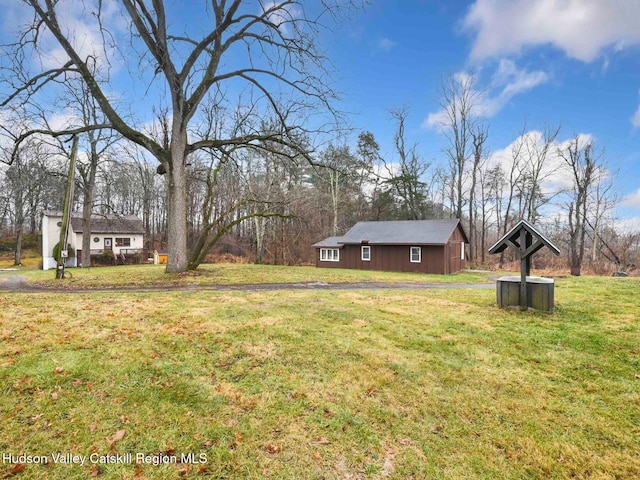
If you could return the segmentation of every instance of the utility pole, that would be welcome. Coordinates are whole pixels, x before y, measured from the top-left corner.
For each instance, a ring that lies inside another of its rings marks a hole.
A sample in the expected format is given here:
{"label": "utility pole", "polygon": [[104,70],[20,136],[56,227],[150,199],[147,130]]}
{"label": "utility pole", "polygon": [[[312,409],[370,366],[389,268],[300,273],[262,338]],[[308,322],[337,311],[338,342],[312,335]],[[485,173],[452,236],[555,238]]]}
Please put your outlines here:
{"label": "utility pole", "polygon": [[56,279],[64,279],[65,261],[68,255],[67,245],[71,212],[71,206],[73,198],[75,182],[75,164],[78,142],[78,137],[74,136],[70,155],[70,159],[67,183],[64,202],[62,224],[60,235],[59,244],[60,248],[57,260]]}

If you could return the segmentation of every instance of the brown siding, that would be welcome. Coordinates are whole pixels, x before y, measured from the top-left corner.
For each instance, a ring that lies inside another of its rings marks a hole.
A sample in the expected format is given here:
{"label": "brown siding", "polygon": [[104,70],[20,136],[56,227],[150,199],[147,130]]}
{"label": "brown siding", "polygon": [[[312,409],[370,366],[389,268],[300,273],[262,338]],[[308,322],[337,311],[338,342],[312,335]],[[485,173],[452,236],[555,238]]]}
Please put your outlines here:
{"label": "brown siding", "polygon": [[338,262],[328,261],[320,261],[320,248],[316,248],[316,267],[329,268],[349,268],[344,266],[343,249],[340,249],[340,259]]}
{"label": "brown siding", "polygon": [[321,262],[319,248],[316,253],[316,266],[331,268],[346,268],[366,270],[412,272],[441,274],[445,273],[444,246],[416,245],[422,248],[421,263],[414,263],[410,261],[410,251],[411,245],[371,245],[371,261],[361,261],[361,245],[345,245],[340,251],[340,262]]}
{"label": "brown siding", "polygon": [[448,260],[447,273],[456,273],[466,268],[466,260],[463,260],[461,256],[461,243],[465,241],[465,238],[459,224],[452,234],[447,244],[446,253],[446,257]]}
{"label": "brown siding", "polygon": [[[467,267],[466,263],[461,257],[461,243],[466,240],[459,224],[446,245],[371,245],[371,261],[361,261],[361,245],[344,245],[340,250],[340,262],[334,262],[320,261],[320,248],[316,248],[316,266],[326,268],[345,268],[367,270],[411,272],[439,274],[455,273]],[[421,263],[411,263],[410,258],[410,246],[420,246],[422,250]]]}

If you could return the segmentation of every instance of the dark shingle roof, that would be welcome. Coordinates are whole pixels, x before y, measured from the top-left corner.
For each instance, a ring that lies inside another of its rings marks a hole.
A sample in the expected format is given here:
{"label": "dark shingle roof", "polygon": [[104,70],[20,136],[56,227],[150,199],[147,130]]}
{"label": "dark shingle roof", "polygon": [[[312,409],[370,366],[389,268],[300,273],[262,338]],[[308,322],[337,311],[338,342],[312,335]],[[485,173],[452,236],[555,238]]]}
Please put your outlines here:
{"label": "dark shingle roof", "polygon": [[338,248],[342,247],[342,245],[338,243],[344,237],[334,236],[333,237],[329,237],[323,240],[312,245],[314,247],[321,248],[319,247],[326,248]]}
{"label": "dark shingle roof", "polygon": [[[92,215],[91,222],[91,233],[129,234],[145,234],[143,222],[136,216],[96,215]],[[74,232],[79,233],[83,232],[83,222],[81,217],[74,214],[71,219],[71,224]]]}
{"label": "dark shingle roof", "polygon": [[510,245],[509,242],[512,244],[519,241],[519,236],[521,228],[525,230],[539,241],[541,246],[547,246],[554,254],[559,255],[561,251],[545,236],[530,223],[524,219],[522,219],[489,249],[489,254],[494,254],[502,252]]}
{"label": "dark shingle roof", "polygon": [[459,223],[459,219],[442,219],[440,220],[418,220],[396,221],[374,221],[360,222],[355,225],[342,237],[330,237],[313,245],[315,247],[336,247],[342,244],[360,244],[364,242],[374,245],[443,245],[447,243]]}

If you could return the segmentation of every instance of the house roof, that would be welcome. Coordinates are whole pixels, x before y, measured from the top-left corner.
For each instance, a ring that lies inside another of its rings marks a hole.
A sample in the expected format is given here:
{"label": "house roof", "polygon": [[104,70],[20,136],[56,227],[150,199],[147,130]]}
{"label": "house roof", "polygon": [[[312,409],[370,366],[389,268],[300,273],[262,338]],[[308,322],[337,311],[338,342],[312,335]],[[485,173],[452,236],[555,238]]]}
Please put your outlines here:
{"label": "house roof", "polygon": [[336,236],[332,236],[318,242],[312,245],[313,247],[320,248],[339,248],[343,246],[337,242],[342,239],[342,237]]}
{"label": "house roof", "polygon": [[[145,229],[142,220],[138,217],[134,215],[127,216],[108,214],[103,215],[94,213],[91,217],[91,233],[124,234],[145,234]],[[83,233],[83,227],[82,214],[79,212],[72,212],[70,221],[72,228],[75,233]],[[62,212],[56,211],[44,211],[43,216],[63,218]]]}
{"label": "house roof", "polygon": [[[129,216],[105,215],[92,215],[91,220],[91,233],[127,234],[145,234],[145,229],[143,223],[138,217],[133,215]],[[72,215],[71,224],[74,232],[79,233],[83,233],[83,221],[81,216]]]}
{"label": "house roof", "polygon": [[[461,222],[457,219],[441,219],[437,220],[376,221],[359,222],[355,225],[342,237],[330,237],[313,245],[317,247],[337,246],[347,244],[359,244],[366,243],[374,245],[443,245],[447,243],[454,231]],[[468,241],[464,231],[460,225],[465,241]]]}

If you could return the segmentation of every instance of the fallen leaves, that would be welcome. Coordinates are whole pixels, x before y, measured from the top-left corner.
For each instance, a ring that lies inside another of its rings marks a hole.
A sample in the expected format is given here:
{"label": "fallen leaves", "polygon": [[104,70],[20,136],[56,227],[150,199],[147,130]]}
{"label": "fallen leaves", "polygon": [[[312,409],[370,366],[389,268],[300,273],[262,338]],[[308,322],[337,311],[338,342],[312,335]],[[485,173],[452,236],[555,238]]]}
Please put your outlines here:
{"label": "fallen leaves", "polygon": [[95,478],[102,474],[102,469],[95,463],[91,465],[90,470],[90,476],[91,478]]}
{"label": "fallen leaves", "polygon": [[5,474],[2,478],[9,478],[9,477],[17,475],[22,472],[26,469],[26,465],[21,463],[16,463],[9,472]]}
{"label": "fallen leaves", "polygon": [[279,453],[283,451],[283,446],[279,444],[268,443],[263,446],[263,448],[266,452],[271,454],[275,454]]}
{"label": "fallen leaves", "polygon": [[113,449],[115,445],[115,443],[125,437],[126,431],[125,429],[121,429],[116,432],[115,433],[112,437],[107,437],[106,439],[111,449]]}

